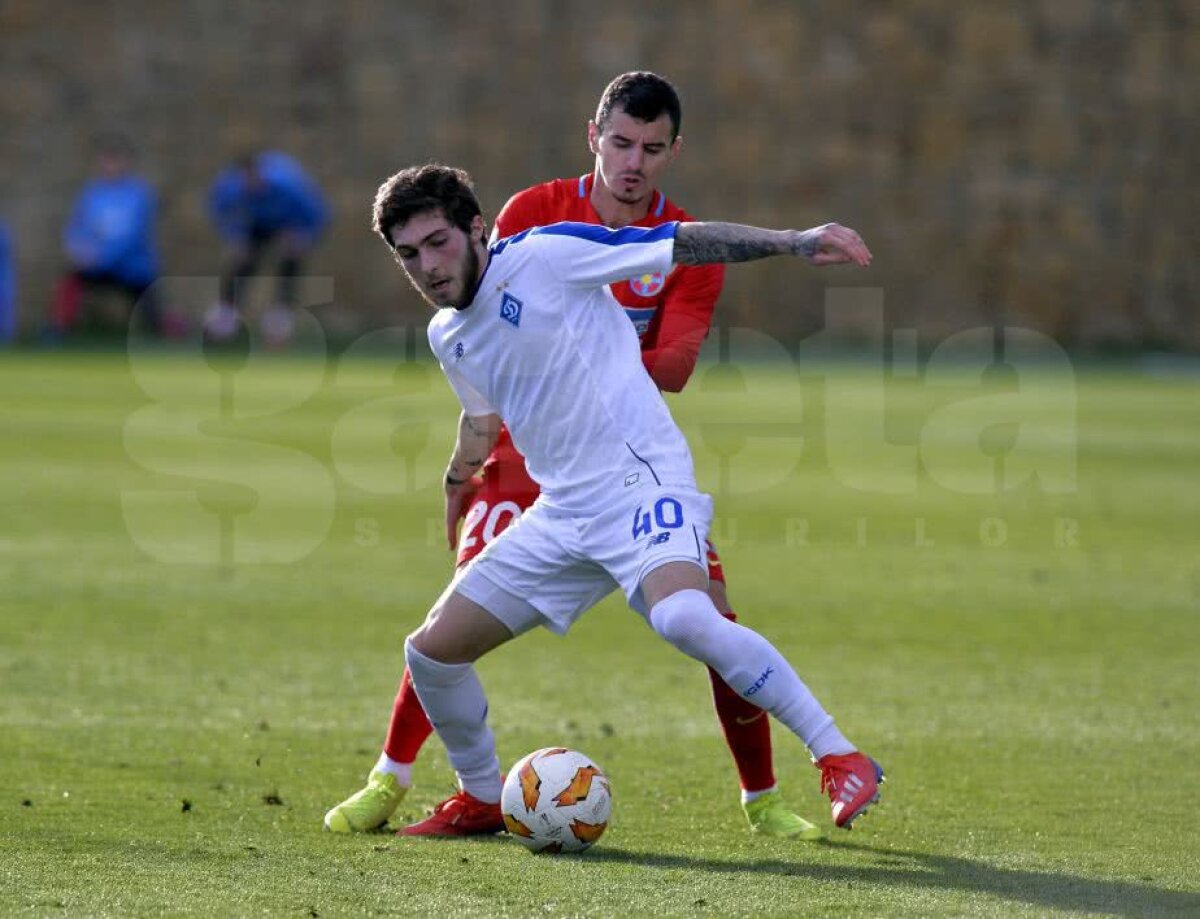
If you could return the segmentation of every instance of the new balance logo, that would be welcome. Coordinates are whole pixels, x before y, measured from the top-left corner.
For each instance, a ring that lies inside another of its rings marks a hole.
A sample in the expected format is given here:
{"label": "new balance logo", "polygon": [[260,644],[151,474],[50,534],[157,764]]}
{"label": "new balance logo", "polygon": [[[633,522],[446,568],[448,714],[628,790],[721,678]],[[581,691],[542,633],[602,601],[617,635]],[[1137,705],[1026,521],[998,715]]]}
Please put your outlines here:
{"label": "new balance logo", "polygon": [[646,549],[649,549],[655,546],[665,544],[671,539],[671,532],[661,532],[647,539]]}
{"label": "new balance logo", "polygon": [[765,684],[773,672],[773,667],[767,667],[753,685],[746,689],[743,694],[749,696],[756,694]]}

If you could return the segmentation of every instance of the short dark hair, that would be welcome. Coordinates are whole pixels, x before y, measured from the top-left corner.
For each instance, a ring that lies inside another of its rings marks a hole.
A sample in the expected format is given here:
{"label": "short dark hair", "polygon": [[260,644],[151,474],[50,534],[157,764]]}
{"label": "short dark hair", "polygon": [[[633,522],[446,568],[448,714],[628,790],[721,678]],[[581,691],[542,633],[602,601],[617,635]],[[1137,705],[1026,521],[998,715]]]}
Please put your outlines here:
{"label": "short dark hair", "polygon": [[234,168],[240,171],[249,173],[257,170],[260,156],[262,155],[262,151],[256,149],[240,151],[232,160],[232,164]]}
{"label": "short dark hair", "polygon": [[430,211],[439,211],[453,224],[469,234],[473,219],[482,214],[469,174],[461,169],[431,163],[406,168],[387,179],[379,188],[373,205],[373,228],[383,239],[389,248],[394,248],[390,234],[393,228],[406,222],[416,215]]}
{"label": "short dark hair", "polygon": [[654,121],[665,112],[669,115],[672,125],[672,141],[679,135],[681,121],[681,105],[675,88],[668,80],[654,73],[646,71],[635,71],[619,75],[604,90],[596,111],[595,122],[602,132],[607,129],[613,110],[620,109],[632,117],[647,122]]}
{"label": "short dark hair", "polygon": [[96,136],[93,145],[95,153],[100,156],[111,156],[129,160],[135,159],[137,151],[133,142],[127,135],[114,131],[106,131]]}

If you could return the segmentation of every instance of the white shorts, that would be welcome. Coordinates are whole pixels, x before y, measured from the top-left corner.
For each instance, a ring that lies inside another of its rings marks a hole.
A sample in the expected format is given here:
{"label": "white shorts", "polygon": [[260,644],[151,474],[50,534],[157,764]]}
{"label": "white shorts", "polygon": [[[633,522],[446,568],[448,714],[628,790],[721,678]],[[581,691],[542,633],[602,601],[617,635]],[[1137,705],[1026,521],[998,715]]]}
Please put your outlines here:
{"label": "white shorts", "polygon": [[693,562],[707,577],[706,541],[712,518],[713,499],[691,487],[652,486],[635,489],[593,517],[578,517],[547,507],[540,498],[458,575],[450,587],[485,608],[517,635],[539,624],[558,634],[565,634],[579,616],[619,586],[633,609],[648,616],[640,586],[646,574],[665,563],[677,561]]}

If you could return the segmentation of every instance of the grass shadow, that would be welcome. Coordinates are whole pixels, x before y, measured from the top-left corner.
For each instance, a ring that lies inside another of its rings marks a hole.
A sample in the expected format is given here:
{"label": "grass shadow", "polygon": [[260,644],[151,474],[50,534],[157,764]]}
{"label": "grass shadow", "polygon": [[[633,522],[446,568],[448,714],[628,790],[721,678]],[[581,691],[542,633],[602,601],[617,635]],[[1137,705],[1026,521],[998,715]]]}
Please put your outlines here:
{"label": "grass shadow", "polygon": [[1170,890],[1129,882],[1104,880],[1063,873],[1001,868],[973,859],[852,844],[818,843],[826,852],[844,850],[875,855],[880,859],[877,865],[835,865],[773,859],[753,860],[743,859],[727,860],[635,852],[607,847],[588,852],[577,860],[581,863],[627,864],[667,870],[678,869],[724,873],[746,873],[806,877],[816,881],[931,889],[982,894],[1049,909],[1072,910],[1117,916],[1200,916],[1200,894]]}

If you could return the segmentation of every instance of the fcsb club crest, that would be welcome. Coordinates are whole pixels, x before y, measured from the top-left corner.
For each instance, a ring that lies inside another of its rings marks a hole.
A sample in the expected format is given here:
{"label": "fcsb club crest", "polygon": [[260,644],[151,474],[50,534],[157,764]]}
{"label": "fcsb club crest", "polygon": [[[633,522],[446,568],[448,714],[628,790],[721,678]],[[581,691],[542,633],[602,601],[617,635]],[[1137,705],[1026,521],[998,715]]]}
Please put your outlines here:
{"label": "fcsb club crest", "polygon": [[633,292],[642,297],[652,297],[662,290],[665,283],[665,276],[661,273],[656,272],[645,274],[629,279],[629,285]]}

